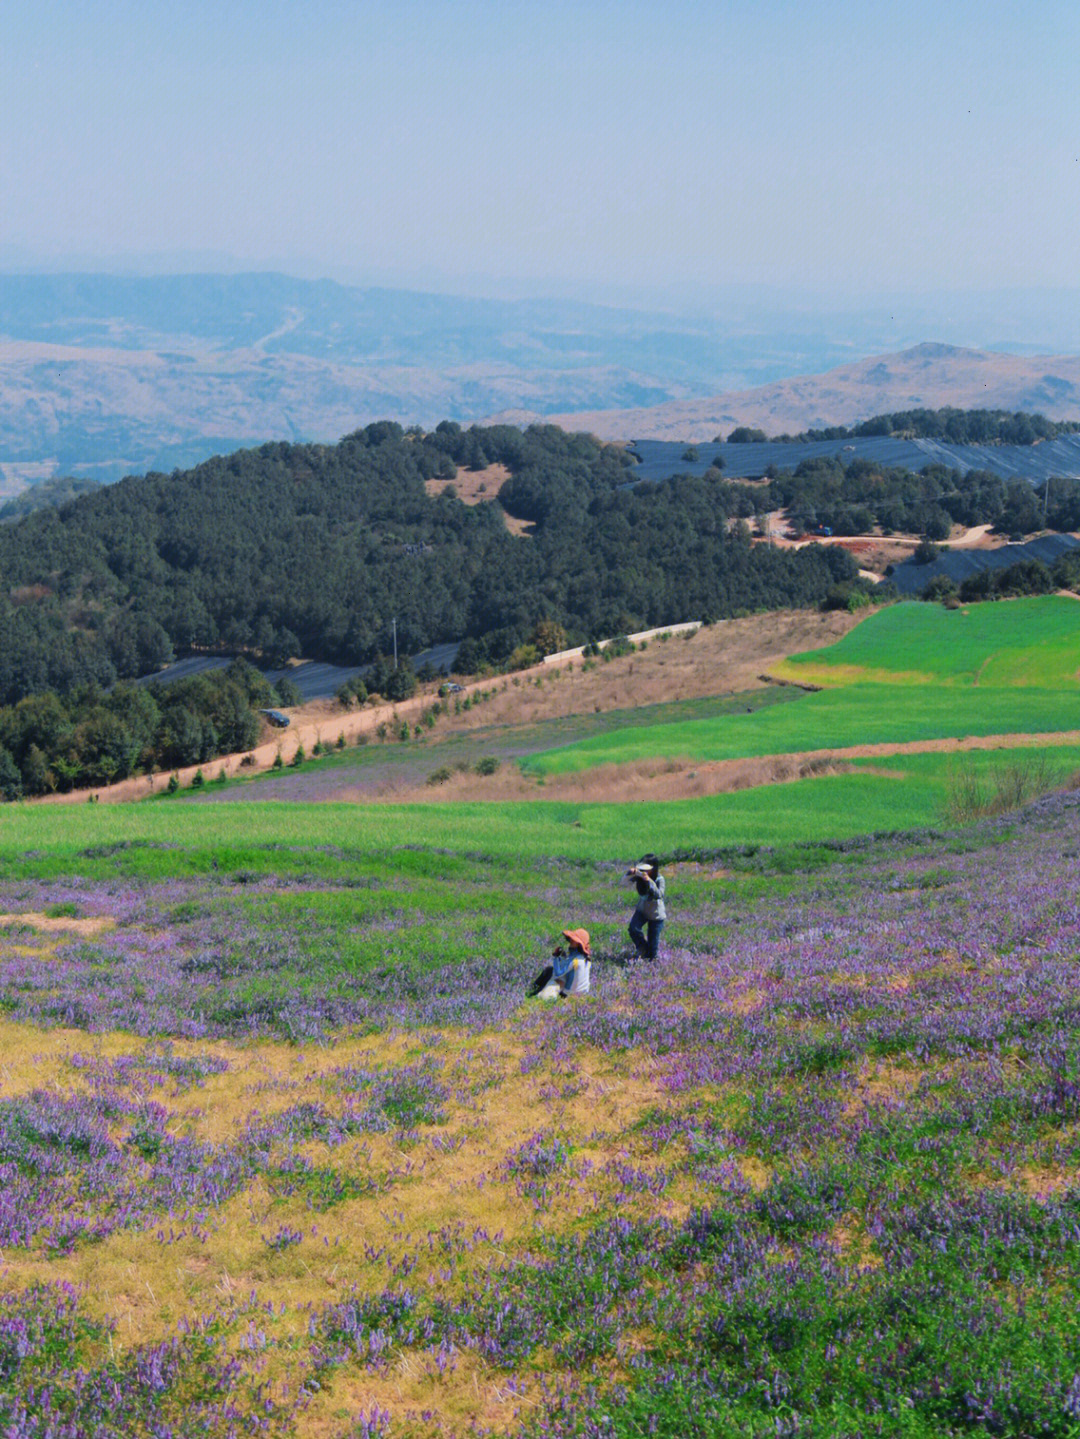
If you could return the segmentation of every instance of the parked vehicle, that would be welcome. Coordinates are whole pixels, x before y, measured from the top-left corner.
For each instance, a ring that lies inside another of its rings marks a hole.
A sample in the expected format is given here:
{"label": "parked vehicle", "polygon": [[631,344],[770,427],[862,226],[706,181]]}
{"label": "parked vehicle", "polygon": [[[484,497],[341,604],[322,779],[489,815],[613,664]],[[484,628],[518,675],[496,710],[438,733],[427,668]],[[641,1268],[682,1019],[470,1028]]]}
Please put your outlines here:
{"label": "parked vehicle", "polygon": [[262,709],[259,712],[266,716],[267,720],[272,726],[284,728],[289,726],[291,722],[289,717],[278,710],[272,709]]}

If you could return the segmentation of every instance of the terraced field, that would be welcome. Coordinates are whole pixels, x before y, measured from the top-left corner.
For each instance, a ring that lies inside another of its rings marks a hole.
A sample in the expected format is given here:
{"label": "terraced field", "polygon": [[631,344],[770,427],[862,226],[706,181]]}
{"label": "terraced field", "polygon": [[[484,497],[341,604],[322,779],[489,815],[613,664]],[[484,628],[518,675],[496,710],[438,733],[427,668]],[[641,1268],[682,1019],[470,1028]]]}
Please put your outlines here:
{"label": "terraced field", "polygon": [[806,683],[849,685],[856,681],[912,685],[938,684],[998,688],[1012,686],[1059,691],[1069,695],[1080,694],[1080,605],[1071,597],[1051,596],[949,609],[937,605],[913,603],[885,608],[831,646],[795,656],[775,668],[778,674]]}
{"label": "terraced field", "polygon": [[605,764],[627,764],[651,754],[711,762],[742,757],[977,736],[1071,734],[1080,722],[1080,604],[1070,598],[1048,597],[954,610],[916,603],[887,607],[863,622],[833,646],[796,657],[773,668],[780,678],[829,687],[766,713],[697,720],[648,728],[618,729],[531,756],[525,763],[533,774],[553,775]]}

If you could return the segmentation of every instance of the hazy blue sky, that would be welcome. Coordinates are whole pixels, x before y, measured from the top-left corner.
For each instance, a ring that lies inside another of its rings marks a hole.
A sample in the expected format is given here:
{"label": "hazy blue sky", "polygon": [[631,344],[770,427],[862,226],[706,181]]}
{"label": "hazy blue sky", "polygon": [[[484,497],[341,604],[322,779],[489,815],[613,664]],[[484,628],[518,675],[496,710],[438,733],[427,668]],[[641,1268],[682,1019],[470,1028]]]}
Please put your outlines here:
{"label": "hazy blue sky", "polygon": [[1080,205],[1080,5],[1073,1],[716,0],[351,0],[171,0],[4,0],[0,14],[0,264],[156,264],[233,262],[351,280],[446,288],[536,287],[580,293],[593,284],[643,298],[737,284],[874,292],[899,289],[1076,285]]}

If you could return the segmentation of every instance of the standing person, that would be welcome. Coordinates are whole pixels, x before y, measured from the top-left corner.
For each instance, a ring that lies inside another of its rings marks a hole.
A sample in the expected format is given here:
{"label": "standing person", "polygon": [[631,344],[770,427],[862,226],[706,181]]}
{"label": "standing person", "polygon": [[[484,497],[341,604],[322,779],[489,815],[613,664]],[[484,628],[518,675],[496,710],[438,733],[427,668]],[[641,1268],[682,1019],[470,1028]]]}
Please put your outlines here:
{"label": "standing person", "polygon": [[651,961],[656,959],[660,937],[666,918],[665,881],[660,872],[660,864],[656,854],[645,854],[626,874],[634,880],[638,895],[638,900],[628,928],[638,956]]}
{"label": "standing person", "polygon": [[562,936],[567,940],[568,950],[558,947],[552,955],[552,964],[545,967],[533,982],[528,991],[529,996],[541,995],[549,985],[558,985],[558,997],[589,992],[591,973],[591,952],[590,937],[586,929],[562,930]]}

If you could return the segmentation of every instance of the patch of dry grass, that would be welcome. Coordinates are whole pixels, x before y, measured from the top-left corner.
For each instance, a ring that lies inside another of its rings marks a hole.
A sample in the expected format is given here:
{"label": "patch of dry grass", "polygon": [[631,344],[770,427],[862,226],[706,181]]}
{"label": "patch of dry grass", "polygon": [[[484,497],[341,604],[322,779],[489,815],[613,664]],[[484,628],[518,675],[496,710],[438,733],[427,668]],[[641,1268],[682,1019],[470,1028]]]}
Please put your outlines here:
{"label": "patch of dry grass", "polygon": [[[283,1044],[173,1041],[176,1056],[215,1054],[229,1067],[179,1095],[159,1087],[152,1096],[174,1116],[169,1130],[217,1145],[235,1140],[248,1122],[311,1100],[339,1106],[333,1072],[345,1066],[387,1069],[430,1054],[443,1061],[440,1078],[452,1092],[445,1125],[423,1126],[405,1142],[396,1133],[366,1133],[332,1149],[312,1140],[302,1150],[313,1162],[357,1177],[390,1176],[382,1190],[314,1212],[302,1197],[277,1194],[261,1174],[210,1215],[200,1238],[177,1216],[147,1230],[122,1230],[59,1258],[32,1251],[8,1251],[0,1281],[5,1289],[64,1279],[82,1289],[88,1313],[117,1319],[116,1348],[162,1340],[190,1317],[233,1306],[254,1292],[260,1305],[259,1326],[274,1332],[265,1375],[275,1387],[296,1379],[294,1359],[306,1337],[309,1310],[352,1294],[376,1295],[403,1265],[411,1285],[436,1283],[446,1295],[535,1236],[573,1227],[577,1215],[602,1209],[609,1185],[576,1171],[587,1160],[598,1168],[628,1152],[627,1132],[663,1097],[657,1071],[646,1056],[630,1053],[615,1061],[595,1052],[523,1068],[529,1038],[464,1036],[441,1032],[432,1045],[424,1033],[342,1038],[328,1050],[298,1049]],[[452,1371],[440,1375],[427,1357],[404,1351],[384,1375],[334,1369],[304,1415],[305,1434],[340,1434],[340,1412],[377,1403],[394,1414],[431,1409],[451,1431],[475,1415],[495,1429],[508,1425],[522,1401],[501,1375],[470,1355],[458,1353]],[[97,1035],[0,1023],[0,1096],[9,1097],[35,1089],[86,1091],[89,1080],[71,1061],[76,1054],[109,1061],[143,1051],[145,1041],[123,1034]],[[574,1156],[574,1165],[552,1182],[552,1200],[538,1204],[522,1196],[504,1165],[507,1155],[541,1129],[559,1134]],[[660,1197],[644,1196],[623,1208],[629,1217],[684,1217],[694,1196],[690,1185]],[[479,1231],[490,1237],[455,1259],[454,1279],[441,1274],[445,1261],[433,1235]],[[303,1240],[279,1252],[265,1240],[284,1225],[303,1233]],[[656,1162],[643,1145],[637,1160],[644,1168]]]}

